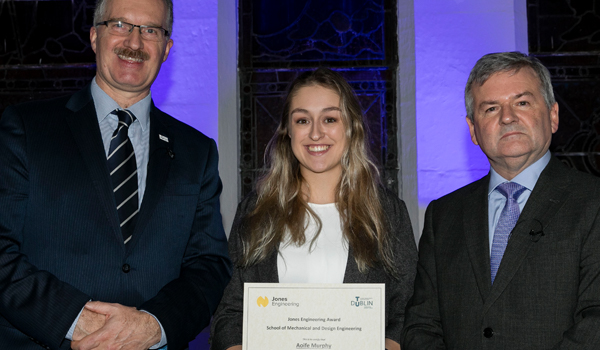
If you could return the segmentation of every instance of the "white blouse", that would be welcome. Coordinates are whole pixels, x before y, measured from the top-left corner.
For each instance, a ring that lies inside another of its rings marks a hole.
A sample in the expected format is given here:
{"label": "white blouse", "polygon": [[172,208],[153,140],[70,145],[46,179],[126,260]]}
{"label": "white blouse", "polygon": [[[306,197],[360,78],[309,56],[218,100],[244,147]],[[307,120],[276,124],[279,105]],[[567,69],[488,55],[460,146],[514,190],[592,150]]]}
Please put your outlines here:
{"label": "white blouse", "polygon": [[280,244],[280,252],[277,259],[278,274],[280,283],[343,283],[348,255],[348,244],[343,236],[339,213],[334,203],[324,204],[318,204],[308,203],[310,207],[322,221],[322,229],[311,251],[310,244],[317,231],[316,220],[307,214],[308,225],[305,231],[306,241],[304,245],[300,246],[286,242]]}

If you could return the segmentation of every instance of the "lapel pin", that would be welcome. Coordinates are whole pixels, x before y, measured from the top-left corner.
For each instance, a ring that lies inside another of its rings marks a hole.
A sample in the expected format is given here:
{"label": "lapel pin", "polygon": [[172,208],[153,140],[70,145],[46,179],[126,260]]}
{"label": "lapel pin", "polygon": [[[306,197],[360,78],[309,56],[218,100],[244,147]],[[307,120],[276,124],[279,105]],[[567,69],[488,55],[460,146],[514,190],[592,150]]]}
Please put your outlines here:
{"label": "lapel pin", "polygon": [[159,135],[160,140],[164,141],[165,142],[169,142],[169,139],[167,137],[160,134]]}

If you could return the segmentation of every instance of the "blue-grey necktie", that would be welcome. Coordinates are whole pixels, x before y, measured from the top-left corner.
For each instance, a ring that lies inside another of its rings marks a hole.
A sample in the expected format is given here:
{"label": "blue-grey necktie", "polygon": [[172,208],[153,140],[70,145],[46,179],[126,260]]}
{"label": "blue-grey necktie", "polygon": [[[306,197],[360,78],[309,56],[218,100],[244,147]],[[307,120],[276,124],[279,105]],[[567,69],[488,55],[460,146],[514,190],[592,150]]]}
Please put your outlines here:
{"label": "blue-grey necktie", "polygon": [[520,215],[520,211],[517,200],[526,188],[514,182],[509,182],[498,185],[495,190],[497,191],[507,198],[505,205],[501,213],[498,223],[494,232],[493,241],[491,251],[490,268],[491,266],[491,282],[493,284],[511,233]]}
{"label": "blue-grey necktie", "polygon": [[139,210],[138,201],[138,182],[136,161],[133,146],[128,136],[128,132],[129,126],[135,121],[135,117],[129,110],[116,110],[110,113],[117,115],[119,120],[117,128],[114,132],[111,139],[107,160],[121,228],[124,242],[126,245],[131,238],[135,225],[135,219]]}

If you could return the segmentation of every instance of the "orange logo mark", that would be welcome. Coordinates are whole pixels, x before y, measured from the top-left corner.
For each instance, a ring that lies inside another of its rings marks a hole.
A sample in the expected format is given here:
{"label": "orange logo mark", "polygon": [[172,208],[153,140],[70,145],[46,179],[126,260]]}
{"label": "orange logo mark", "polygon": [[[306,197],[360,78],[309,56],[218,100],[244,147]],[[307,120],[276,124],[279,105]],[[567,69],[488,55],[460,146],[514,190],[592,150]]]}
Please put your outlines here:
{"label": "orange logo mark", "polygon": [[269,301],[267,297],[263,297],[261,296],[257,298],[257,303],[259,307],[266,307],[268,305]]}

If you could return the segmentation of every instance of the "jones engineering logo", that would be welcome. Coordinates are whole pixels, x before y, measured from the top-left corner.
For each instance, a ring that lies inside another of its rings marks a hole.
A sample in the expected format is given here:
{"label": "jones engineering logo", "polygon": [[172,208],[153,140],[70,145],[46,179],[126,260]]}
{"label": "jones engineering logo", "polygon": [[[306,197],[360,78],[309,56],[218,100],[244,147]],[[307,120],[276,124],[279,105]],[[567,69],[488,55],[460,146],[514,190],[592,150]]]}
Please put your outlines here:
{"label": "jones engineering logo", "polygon": [[259,307],[267,307],[269,303],[269,301],[267,297],[258,296],[257,303]]}
{"label": "jones engineering logo", "polygon": [[374,301],[370,298],[362,298],[358,296],[355,297],[356,300],[352,300],[351,302],[351,306],[357,307],[361,307],[364,309],[372,309],[374,306]]}
{"label": "jones engineering logo", "polygon": [[271,307],[299,307],[299,302],[288,301],[288,297],[277,297],[273,296],[269,302],[269,299],[265,296],[259,296],[257,299],[257,304],[260,309],[260,307],[264,307],[266,308],[270,303]]}

